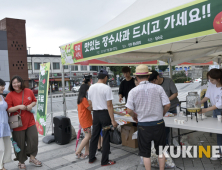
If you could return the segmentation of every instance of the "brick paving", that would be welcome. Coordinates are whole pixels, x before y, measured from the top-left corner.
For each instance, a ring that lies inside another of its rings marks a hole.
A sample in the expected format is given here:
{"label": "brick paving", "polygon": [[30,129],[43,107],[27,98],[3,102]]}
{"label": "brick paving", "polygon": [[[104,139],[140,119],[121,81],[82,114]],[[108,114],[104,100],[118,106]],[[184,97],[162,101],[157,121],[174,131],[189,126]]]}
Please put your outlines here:
{"label": "brick paving", "polygon": [[[66,145],[57,145],[56,143],[48,144],[43,143],[42,140],[43,136],[39,135],[39,152],[37,158],[43,162],[43,167],[34,167],[29,164],[27,160],[26,164],[28,170],[46,170],[50,169],[57,170],[92,170],[96,169],[100,170],[104,169],[135,170],[142,170],[146,169],[140,164],[140,159],[138,155],[138,149],[135,149],[119,145],[111,145],[111,152],[110,159],[113,159],[117,161],[115,165],[107,167],[101,167],[100,163],[101,157],[101,153],[98,153],[97,158],[98,160],[93,164],[88,164],[88,160],[75,160],[75,146],[76,140],[72,141]],[[212,161],[208,158],[204,157],[200,159],[198,158],[191,159],[186,157],[185,159],[181,158],[174,159],[176,166],[174,169],[179,170],[222,170],[221,161]],[[216,135],[214,134],[210,135],[209,133],[195,132],[193,135],[193,139],[197,145],[201,144],[205,147],[208,145],[216,145]],[[179,100],[184,101],[186,97],[188,91],[192,91],[194,90],[200,92],[199,83],[188,84],[176,84],[179,92]],[[71,119],[72,124],[77,132],[78,130],[78,125],[79,125],[77,112],[73,103],[76,99],[70,97],[67,103],[69,107],[67,116]],[[53,103],[53,109],[58,113],[54,113],[54,116],[63,115],[63,113],[57,111],[62,110],[62,104],[61,100],[60,103]],[[6,164],[6,168],[10,170],[17,170],[17,162],[13,162]],[[50,121],[50,116],[48,116],[47,123],[47,134],[51,134]],[[116,92],[116,96],[114,96],[118,101]],[[50,108],[50,100],[48,107]],[[14,159],[14,154],[12,154],[12,155]],[[151,168],[153,170],[156,168]],[[48,112],[50,112],[49,108]]]}
{"label": "brick paving", "polygon": [[[29,170],[38,170],[36,169],[46,170],[50,169],[57,170],[92,170],[96,169],[100,170],[104,169],[135,170],[142,170],[146,169],[140,164],[140,159],[138,155],[138,149],[135,149],[120,145],[115,145],[111,144],[111,152],[110,159],[113,159],[117,161],[115,165],[107,167],[101,167],[100,163],[101,157],[101,153],[98,153],[97,158],[98,160],[93,164],[88,164],[88,160],[75,160],[75,147],[76,139],[66,145],[57,145],[56,143],[48,144],[43,143],[42,140],[43,136],[39,135],[39,152],[37,158],[43,162],[43,167],[35,167],[26,162],[27,168]],[[222,169],[221,160],[216,161],[212,161],[204,156],[202,159],[196,158],[193,159],[187,158],[184,159],[180,157],[181,158],[173,159],[176,165],[175,169],[190,170],[217,170]],[[203,146],[210,145],[216,145],[216,135],[213,133],[211,137],[209,133],[204,133],[196,132],[195,135],[196,141],[202,141],[201,143],[199,142],[196,144],[202,144]],[[77,111],[73,111],[69,111],[67,116],[70,117],[72,124],[77,132],[78,130],[78,123],[79,125]],[[5,168],[12,170],[17,170],[17,162],[13,162],[6,164]],[[61,111],[60,113],[55,114],[54,116],[62,115]],[[49,127],[48,130],[48,134],[51,134],[51,130]],[[47,122],[48,128],[50,123],[50,118]],[[153,170],[156,168],[152,168]],[[14,153],[13,156],[14,159]]]}

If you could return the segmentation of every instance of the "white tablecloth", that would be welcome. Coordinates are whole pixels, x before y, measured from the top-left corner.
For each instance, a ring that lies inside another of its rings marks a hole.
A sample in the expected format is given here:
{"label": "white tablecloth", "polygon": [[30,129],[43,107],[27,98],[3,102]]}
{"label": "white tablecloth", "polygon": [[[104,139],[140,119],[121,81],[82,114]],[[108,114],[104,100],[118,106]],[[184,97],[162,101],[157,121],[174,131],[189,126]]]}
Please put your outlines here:
{"label": "white tablecloth", "polygon": [[[192,118],[188,118],[188,121],[184,123],[186,124],[181,125],[174,123],[174,119],[178,117],[164,117],[165,125],[167,127],[177,128],[190,130],[197,131],[207,132],[214,133],[222,134],[222,122],[220,122],[216,119],[215,118],[207,117],[207,119],[202,120],[198,120],[198,122],[196,122],[196,118],[194,116],[192,120],[190,119]],[[132,122],[136,122],[131,118],[133,117],[118,116],[120,115],[116,116],[115,117],[116,120],[121,119],[125,121]],[[185,120],[187,119],[185,118],[180,118]]]}

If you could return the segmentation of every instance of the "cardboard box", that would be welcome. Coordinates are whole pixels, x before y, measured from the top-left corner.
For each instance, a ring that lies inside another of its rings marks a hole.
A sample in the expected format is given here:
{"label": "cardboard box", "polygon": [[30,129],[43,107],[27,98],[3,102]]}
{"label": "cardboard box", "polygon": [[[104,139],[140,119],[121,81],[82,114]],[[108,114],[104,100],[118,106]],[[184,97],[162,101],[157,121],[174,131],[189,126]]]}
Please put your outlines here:
{"label": "cardboard box", "polygon": [[127,146],[133,148],[138,148],[138,143],[137,139],[132,139],[132,137],[133,133],[137,131],[137,127],[132,125],[133,124],[127,124],[122,126],[121,127],[121,134],[122,144],[123,146]]}

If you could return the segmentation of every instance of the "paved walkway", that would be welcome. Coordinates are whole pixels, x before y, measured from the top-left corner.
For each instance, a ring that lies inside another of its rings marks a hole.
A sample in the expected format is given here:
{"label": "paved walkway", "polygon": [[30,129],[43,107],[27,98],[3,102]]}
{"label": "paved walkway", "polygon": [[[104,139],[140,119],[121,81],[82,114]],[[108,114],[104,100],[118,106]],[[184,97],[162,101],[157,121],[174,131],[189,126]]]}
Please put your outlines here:
{"label": "paved walkway", "polygon": [[[139,149],[135,149],[119,145],[111,145],[111,152],[110,159],[113,159],[117,161],[117,164],[107,167],[101,167],[100,164],[101,156],[101,152],[97,156],[98,160],[93,164],[88,164],[88,160],[76,160],[74,155],[75,151],[75,146],[76,140],[73,141],[66,145],[57,145],[56,143],[48,144],[43,143],[42,140],[43,136],[39,135],[39,152],[37,158],[43,162],[43,167],[39,167],[41,168],[30,166],[27,160],[26,164],[28,170],[34,170],[38,169],[44,170],[48,169],[59,170],[69,170],[73,169],[78,170],[110,169],[133,170],[142,170],[146,169],[140,164],[140,159],[137,154]],[[178,168],[174,168],[177,170],[181,169],[184,170],[222,170],[221,161],[212,161],[208,158],[196,159],[191,159],[187,158],[185,159],[179,158],[174,160]],[[200,84],[198,83],[186,84],[182,83],[180,84],[176,84],[179,92],[179,96],[178,97],[180,101],[185,101],[188,91],[195,91],[200,92]],[[203,141],[202,144],[203,146],[212,145],[216,145],[216,136],[214,133],[211,138],[210,133],[203,133],[197,132],[193,135],[197,145],[201,143],[198,141]],[[78,126],[79,124],[78,119],[78,115],[76,110],[70,110],[67,115],[71,120],[73,126],[78,132]],[[17,169],[17,162],[7,163],[6,166],[7,169],[13,170]],[[50,121],[51,121],[50,116],[47,120],[47,133],[51,135],[51,130]],[[62,103],[56,107],[54,103],[54,110],[58,110],[60,106],[62,109]],[[63,115],[63,112],[54,113],[54,116]],[[73,106],[74,97],[72,103],[69,104]],[[113,90],[118,90],[118,88],[114,88]],[[114,100],[118,102],[118,99]],[[14,153],[13,156],[14,159]]]}
{"label": "paved walkway", "polygon": [[[66,145],[57,145],[56,143],[48,144],[43,143],[42,140],[43,136],[39,135],[39,152],[37,158],[43,162],[43,167],[37,168],[39,167],[34,167],[27,162],[26,163],[28,170],[35,170],[39,169],[44,170],[48,169],[59,170],[93,170],[111,169],[116,170],[116,169],[123,170],[142,170],[146,169],[140,164],[140,159],[137,154],[139,149],[135,149],[119,145],[111,145],[111,152],[110,159],[116,160],[117,162],[115,165],[107,167],[101,167],[100,163],[101,157],[101,153],[98,154],[97,157],[98,160],[93,164],[88,164],[88,160],[76,160],[74,152],[75,150],[75,146],[76,140],[73,141]],[[185,159],[179,158],[174,160],[178,168],[174,169],[191,170],[222,170],[221,161],[212,161],[208,158],[196,159],[191,159],[187,158]],[[204,141],[202,146],[211,145],[216,145],[216,135],[214,134],[210,137],[209,133],[195,133],[195,139],[198,141]],[[67,116],[70,117],[73,126],[78,132],[78,123],[79,125],[77,111],[73,110],[74,111],[69,111]],[[12,170],[17,170],[17,162],[14,162],[6,164],[6,168]],[[50,117],[47,121],[47,126],[48,134],[51,134],[50,121]],[[62,113],[55,113],[54,117],[55,116],[62,115]],[[13,156],[14,159],[14,153]]]}

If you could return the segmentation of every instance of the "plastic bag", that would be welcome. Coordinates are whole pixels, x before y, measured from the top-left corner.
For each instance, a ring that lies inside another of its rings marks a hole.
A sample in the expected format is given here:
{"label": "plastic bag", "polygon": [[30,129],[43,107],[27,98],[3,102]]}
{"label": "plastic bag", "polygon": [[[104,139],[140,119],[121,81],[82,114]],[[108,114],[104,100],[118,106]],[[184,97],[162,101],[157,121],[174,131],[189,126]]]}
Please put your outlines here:
{"label": "plastic bag", "polygon": [[110,142],[114,144],[118,144],[116,145],[121,144],[122,144],[121,135],[121,133],[116,129],[118,128],[114,128],[114,130],[110,130],[109,134],[110,132]]}
{"label": "plastic bag", "polygon": [[132,138],[133,139],[137,139],[138,133],[138,131],[137,131],[133,133]]}
{"label": "plastic bag", "polygon": [[[151,145],[152,143],[151,148],[151,155],[150,160],[151,158],[151,167],[157,168],[159,167],[158,156],[157,154],[156,156],[156,151],[154,147],[154,143],[152,140]],[[164,153],[167,154],[168,154],[168,156],[170,157],[166,158],[165,167],[165,169],[171,169],[175,167],[175,164],[173,160],[170,156],[168,152]],[[140,164],[144,166],[143,157],[140,157]]]}

